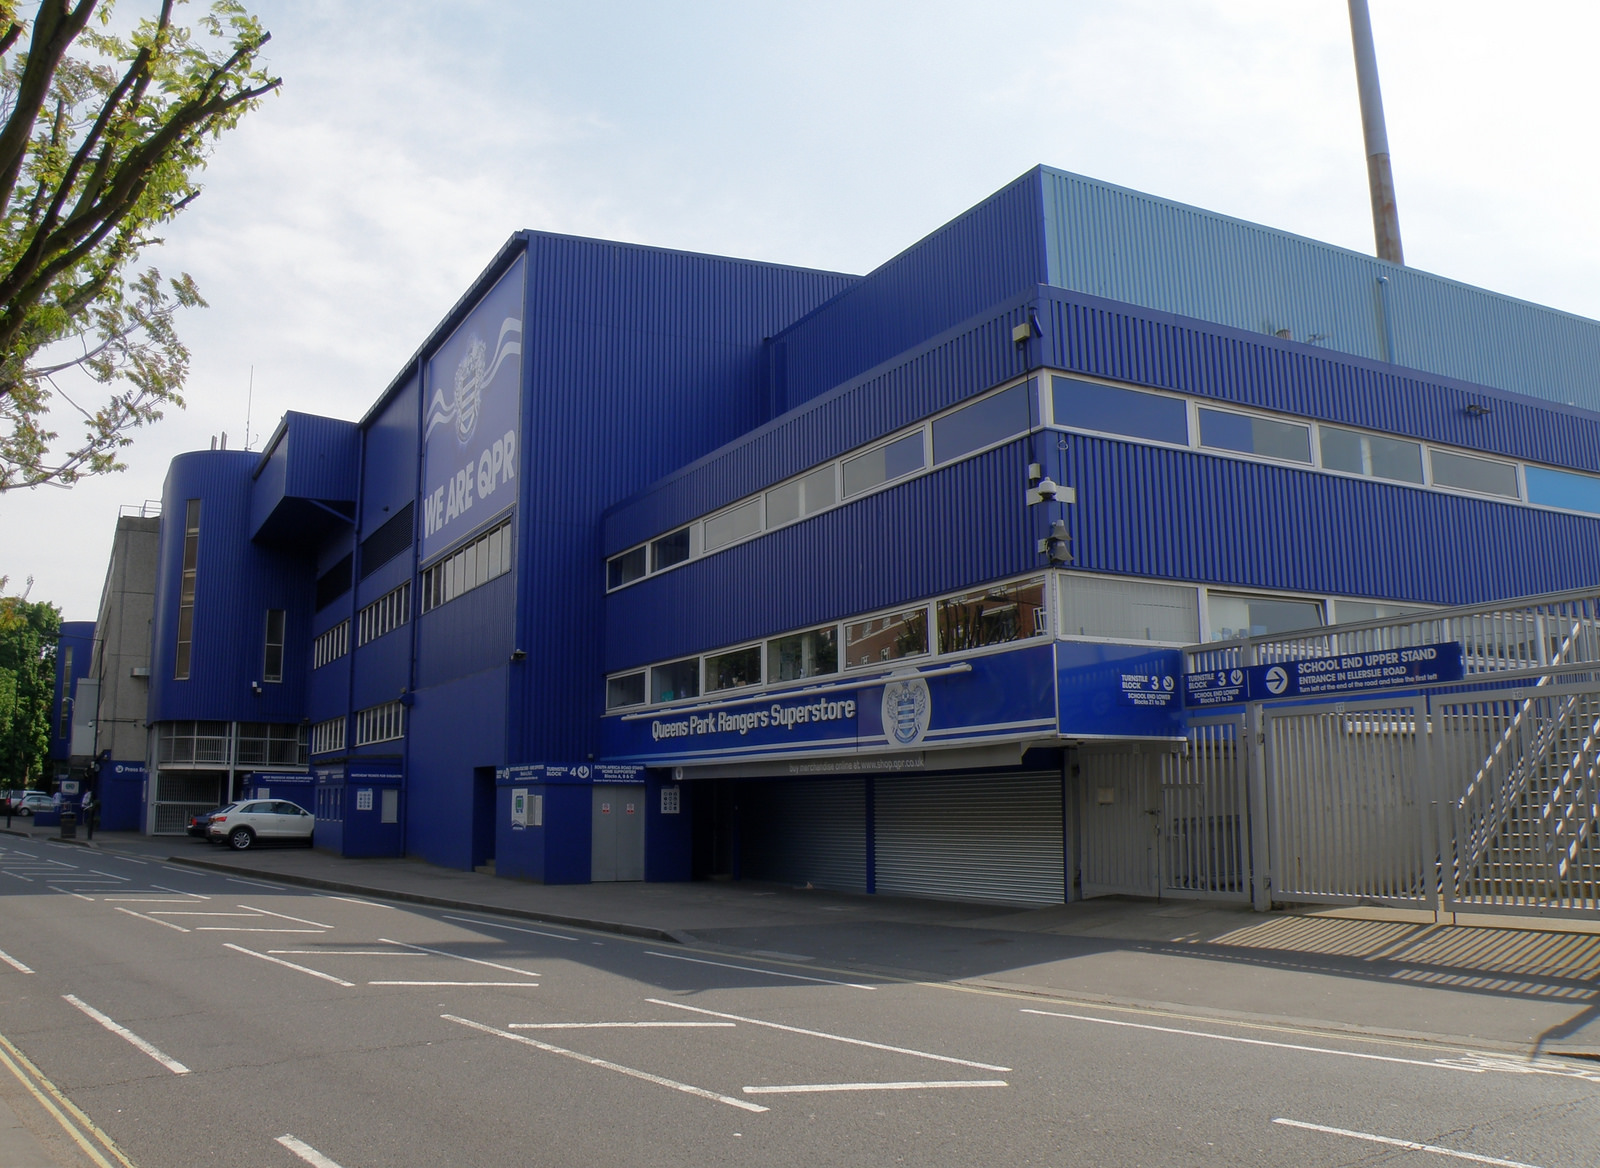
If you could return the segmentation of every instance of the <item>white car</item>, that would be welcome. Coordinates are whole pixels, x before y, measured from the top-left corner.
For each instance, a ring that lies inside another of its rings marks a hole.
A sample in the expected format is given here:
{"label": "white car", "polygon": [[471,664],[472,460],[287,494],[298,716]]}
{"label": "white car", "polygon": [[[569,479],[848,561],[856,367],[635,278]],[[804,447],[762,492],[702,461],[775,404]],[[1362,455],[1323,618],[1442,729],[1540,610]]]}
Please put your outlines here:
{"label": "white car", "polygon": [[245,850],[258,843],[285,842],[303,842],[308,846],[312,846],[315,817],[297,804],[281,800],[259,799],[239,801],[212,815],[207,837],[212,842],[225,842],[235,850]]}

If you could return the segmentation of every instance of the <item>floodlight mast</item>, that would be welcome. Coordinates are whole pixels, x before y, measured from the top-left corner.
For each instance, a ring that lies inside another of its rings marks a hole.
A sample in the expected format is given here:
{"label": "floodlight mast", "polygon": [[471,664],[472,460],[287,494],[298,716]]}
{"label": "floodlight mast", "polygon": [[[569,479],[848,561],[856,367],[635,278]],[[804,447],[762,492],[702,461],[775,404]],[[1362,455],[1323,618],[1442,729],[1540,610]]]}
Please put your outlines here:
{"label": "floodlight mast", "polygon": [[1367,161],[1377,256],[1398,265],[1404,264],[1395,194],[1384,115],[1367,0],[1348,0],[1353,45]]}

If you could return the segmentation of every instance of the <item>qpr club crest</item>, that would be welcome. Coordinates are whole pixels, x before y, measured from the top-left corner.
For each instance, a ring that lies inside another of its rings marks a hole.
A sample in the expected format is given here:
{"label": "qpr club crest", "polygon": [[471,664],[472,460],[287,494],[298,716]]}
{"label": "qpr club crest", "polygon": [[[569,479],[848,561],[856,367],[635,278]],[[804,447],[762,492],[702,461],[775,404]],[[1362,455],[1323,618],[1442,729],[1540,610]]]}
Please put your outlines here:
{"label": "qpr club crest", "polygon": [[885,685],[882,701],[882,718],[885,734],[890,744],[905,747],[913,747],[920,744],[929,726],[931,710],[931,697],[926,683],[920,676],[895,678]]}

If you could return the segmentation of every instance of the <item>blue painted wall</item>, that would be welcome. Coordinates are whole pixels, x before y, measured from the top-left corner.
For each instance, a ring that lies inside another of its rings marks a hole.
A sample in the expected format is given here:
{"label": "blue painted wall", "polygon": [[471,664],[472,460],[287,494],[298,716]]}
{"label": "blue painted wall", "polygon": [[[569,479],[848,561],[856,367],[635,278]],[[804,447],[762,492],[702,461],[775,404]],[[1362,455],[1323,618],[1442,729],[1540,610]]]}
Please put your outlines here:
{"label": "blue painted wall", "polygon": [[[51,708],[51,733],[48,758],[54,761],[66,761],[70,755],[70,703],[75,694],[77,681],[89,675],[93,649],[95,621],[63,621],[60,627],[56,650],[54,692]],[[65,707],[68,713],[66,733],[62,733],[62,714]],[[67,673],[67,656],[71,649],[71,672]]]}

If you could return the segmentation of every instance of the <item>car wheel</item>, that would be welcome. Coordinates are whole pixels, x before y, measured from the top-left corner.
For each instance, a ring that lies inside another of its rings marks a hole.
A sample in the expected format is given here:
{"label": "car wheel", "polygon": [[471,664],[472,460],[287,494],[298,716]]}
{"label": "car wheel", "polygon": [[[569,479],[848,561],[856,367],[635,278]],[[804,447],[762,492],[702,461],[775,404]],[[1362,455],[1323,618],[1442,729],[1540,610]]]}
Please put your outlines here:
{"label": "car wheel", "polygon": [[31,808],[25,807],[21,808],[18,808],[15,813],[17,816],[26,818],[31,817],[33,813]]}
{"label": "car wheel", "polygon": [[249,849],[254,841],[254,836],[250,829],[242,826],[233,830],[228,837],[228,845],[234,850],[240,851]]}

